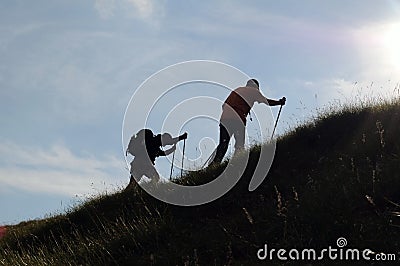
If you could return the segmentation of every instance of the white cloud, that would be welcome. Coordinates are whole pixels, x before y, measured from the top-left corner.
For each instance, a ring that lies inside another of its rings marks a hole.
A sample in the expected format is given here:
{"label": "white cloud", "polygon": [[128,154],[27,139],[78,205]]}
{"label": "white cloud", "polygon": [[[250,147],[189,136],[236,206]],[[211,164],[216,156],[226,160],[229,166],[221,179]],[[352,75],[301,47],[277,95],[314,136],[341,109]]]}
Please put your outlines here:
{"label": "white cloud", "polygon": [[35,23],[25,24],[17,24],[12,26],[6,25],[5,26],[1,25],[0,28],[0,52],[6,51],[6,49],[10,47],[17,38],[31,34],[36,32],[40,30],[47,25],[45,23],[37,22],[33,22]]}
{"label": "white cloud", "polygon": [[110,18],[110,17],[114,16],[115,6],[115,0],[95,0],[95,8],[99,14],[101,18],[106,19]]}
{"label": "white cloud", "polygon": [[94,6],[98,13],[100,17],[104,19],[108,19],[117,15],[119,16],[122,14],[132,18],[132,17],[139,18],[146,22],[154,23],[154,22],[163,12],[163,4],[161,1],[153,0],[121,0],[117,1],[113,0],[95,0],[95,4]]}
{"label": "white cloud", "polygon": [[40,192],[72,196],[77,195],[82,195],[90,193],[93,189],[102,191],[107,188],[118,185],[122,180],[118,178],[128,175],[124,168],[124,162],[111,155],[107,155],[100,158],[87,153],[84,155],[76,155],[63,145],[54,145],[48,150],[42,148],[21,146],[11,142],[4,141],[0,143],[0,155],[2,159],[0,166],[0,187],[12,187],[33,192]]}
{"label": "white cloud", "polygon": [[149,0],[127,0],[127,2],[133,5],[136,9],[140,17],[144,18],[148,18],[153,14],[154,10],[154,5],[153,1]]}
{"label": "white cloud", "polygon": [[[77,30],[73,29],[60,32],[54,32],[33,40],[28,39],[30,43],[29,48],[17,50],[11,47],[4,51],[4,60],[0,62],[0,77],[2,88],[0,94],[11,95],[21,95],[20,99],[31,99],[21,106],[20,101],[10,102],[4,101],[4,106],[11,105],[17,114],[22,110],[30,110],[29,116],[44,116],[56,123],[76,122],[95,123],[111,114],[118,112],[122,113],[130,94],[129,90],[134,82],[138,83],[143,75],[135,81],[135,76],[141,69],[142,65],[153,59],[169,53],[169,48],[154,49],[156,45],[154,40],[149,40],[138,42],[128,36],[110,32]],[[26,39],[20,38],[17,45],[21,45]],[[144,57],[139,57],[139,52]],[[0,101],[8,98],[4,97]],[[148,49],[144,50],[145,45]]]}

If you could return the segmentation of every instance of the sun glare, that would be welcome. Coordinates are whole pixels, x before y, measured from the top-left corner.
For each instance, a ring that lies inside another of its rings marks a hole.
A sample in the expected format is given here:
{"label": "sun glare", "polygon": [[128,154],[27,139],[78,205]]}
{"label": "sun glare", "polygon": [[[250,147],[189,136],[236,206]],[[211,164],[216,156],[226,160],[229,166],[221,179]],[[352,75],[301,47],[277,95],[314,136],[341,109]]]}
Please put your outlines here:
{"label": "sun glare", "polygon": [[400,71],[400,22],[392,24],[390,24],[387,28],[383,34],[383,43],[385,51],[385,55],[390,63],[394,67],[396,71]]}

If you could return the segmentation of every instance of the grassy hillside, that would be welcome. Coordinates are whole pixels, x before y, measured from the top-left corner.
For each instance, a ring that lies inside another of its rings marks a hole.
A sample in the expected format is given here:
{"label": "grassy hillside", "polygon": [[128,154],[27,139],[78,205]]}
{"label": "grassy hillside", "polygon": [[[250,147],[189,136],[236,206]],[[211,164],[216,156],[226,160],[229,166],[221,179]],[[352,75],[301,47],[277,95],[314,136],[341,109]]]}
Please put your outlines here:
{"label": "grassy hillside", "polygon": [[[256,251],[267,243],[270,248],[314,248],[319,249],[335,246],[338,237],[346,237],[349,247],[362,249],[369,248],[376,252],[397,253],[400,249],[400,139],[400,102],[372,107],[358,108],[346,108],[329,114],[321,115],[312,122],[294,129],[278,140],[275,159],[267,178],[255,192],[248,192],[247,188],[259,154],[260,147],[252,147],[251,162],[237,185],[223,197],[211,203],[196,207],[180,207],[168,205],[154,199],[139,189],[98,196],[72,209],[66,214],[40,220],[24,222],[7,229],[7,233],[0,243],[0,264],[9,265],[253,265],[270,261],[258,261]],[[222,165],[188,175],[178,182],[196,183],[211,180],[223,169]],[[275,259],[272,264],[286,264]]]}

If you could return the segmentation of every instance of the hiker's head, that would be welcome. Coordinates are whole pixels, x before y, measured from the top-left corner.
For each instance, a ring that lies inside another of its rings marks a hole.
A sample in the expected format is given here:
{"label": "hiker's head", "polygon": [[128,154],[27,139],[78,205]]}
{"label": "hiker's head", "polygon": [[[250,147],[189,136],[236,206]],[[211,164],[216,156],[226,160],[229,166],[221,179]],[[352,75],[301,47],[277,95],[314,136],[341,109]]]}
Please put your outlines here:
{"label": "hiker's head", "polygon": [[259,89],[259,84],[258,80],[257,80],[253,78],[253,79],[248,80],[246,86],[249,87],[253,87]]}
{"label": "hiker's head", "polygon": [[154,133],[149,129],[145,129],[145,136],[146,138],[150,138],[154,137]]}
{"label": "hiker's head", "polygon": [[153,130],[147,129],[141,129],[141,131],[140,129],[136,135],[136,138],[138,139],[145,140],[143,139],[151,140],[154,136],[153,132],[151,131]]}

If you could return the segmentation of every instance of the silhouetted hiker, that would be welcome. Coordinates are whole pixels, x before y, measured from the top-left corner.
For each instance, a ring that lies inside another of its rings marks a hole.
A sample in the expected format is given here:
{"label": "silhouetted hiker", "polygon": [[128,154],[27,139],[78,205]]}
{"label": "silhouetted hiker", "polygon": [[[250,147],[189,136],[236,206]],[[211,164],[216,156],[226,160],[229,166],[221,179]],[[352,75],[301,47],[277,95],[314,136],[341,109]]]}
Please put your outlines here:
{"label": "silhouetted hiker", "polygon": [[[131,186],[135,185],[135,179],[138,183],[144,175],[151,179],[151,181],[155,183],[159,181],[160,177],[154,166],[156,158],[160,156],[166,156],[175,151],[177,142],[187,138],[187,132],[178,137],[174,138],[168,133],[154,135],[150,129],[142,129],[135,135],[131,137],[128,147],[126,151],[126,155],[129,153],[134,156],[134,160],[130,164],[130,182],[127,188]],[[160,148],[168,145],[174,145],[166,151],[164,151]]]}
{"label": "silhouetted hiker", "polygon": [[255,102],[262,103],[272,106],[281,105],[285,105],[286,99],[285,97],[279,100],[274,100],[264,97],[259,90],[259,82],[255,79],[250,79],[247,83],[245,87],[240,87],[231,92],[227,99],[225,101],[222,107],[223,111],[220,120],[219,128],[220,128],[219,144],[217,147],[216,152],[212,164],[221,162],[228,148],[230,139],[233,135],[235,139],[235,152],[244,148],[245,138],[245,134],[246,118]]}

